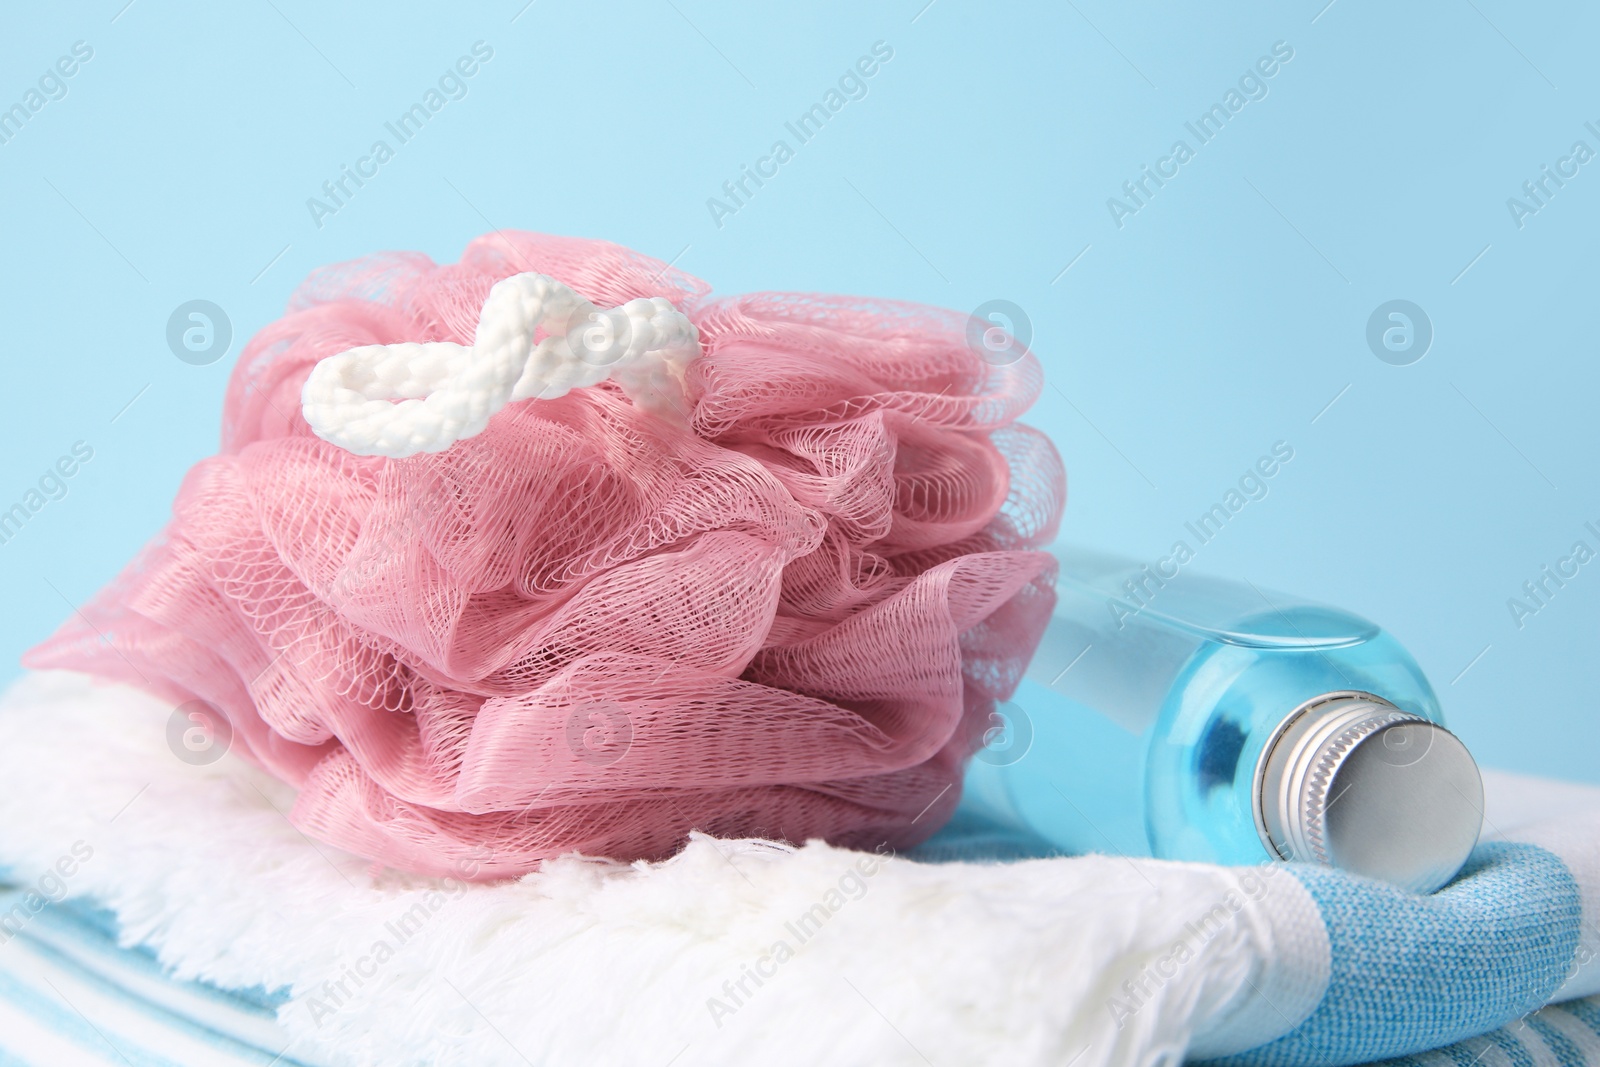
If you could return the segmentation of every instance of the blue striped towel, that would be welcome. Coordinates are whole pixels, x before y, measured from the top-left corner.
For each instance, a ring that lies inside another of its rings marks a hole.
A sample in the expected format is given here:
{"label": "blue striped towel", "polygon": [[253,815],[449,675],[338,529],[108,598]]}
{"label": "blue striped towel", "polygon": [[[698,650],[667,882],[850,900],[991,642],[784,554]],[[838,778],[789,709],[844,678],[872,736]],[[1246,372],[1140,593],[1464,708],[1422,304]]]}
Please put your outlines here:
{"label": "blue striped towel", "polygon": [[[1504,834],[1511,839],[1482,842],[1450,886],[1431,896],[1420,896],[1331,868],[1301,864],[1285,865],[1315,901],[1317,929],[1292,940],[1297,951],[1326,955],[1321,986],[1288,1012],[1264,993],[1221,1033],[1197,1038],[1191,1058],[1229,1067],[1328,1067],[1384,1061],[1440,1067],[1528,1067],[1600,1065],[1600,859],[1600,792],[1551,783],[1550,792],[1563,799],[1580,798],[1579,810]],[[1016,860],[1053,855],[1049,845],[963,811],[915,854],[927,860]],[[1107,1001],[1112,1013],[1132,1011],[1161,975],[1153,964],[1138,983]],[[1499,792],[1522,792],[1521,805],[1538,804],[1539,781],[1495,774]]]}
{"label": "blue striped towel", "polygon": [[[285,998],[258,990],[225,990],[169,977],[147,950],[118,947],[115,919],[103,910],[65,902],[34,912],[27,901],[30,888],[0,887],[0,1067],[67,1067],[78,1064],[147,1067],[298,1067],[300,1061],[278,1055],[289,1044],[274,1014]],[[13,917],[26,914],[26,923]]]}

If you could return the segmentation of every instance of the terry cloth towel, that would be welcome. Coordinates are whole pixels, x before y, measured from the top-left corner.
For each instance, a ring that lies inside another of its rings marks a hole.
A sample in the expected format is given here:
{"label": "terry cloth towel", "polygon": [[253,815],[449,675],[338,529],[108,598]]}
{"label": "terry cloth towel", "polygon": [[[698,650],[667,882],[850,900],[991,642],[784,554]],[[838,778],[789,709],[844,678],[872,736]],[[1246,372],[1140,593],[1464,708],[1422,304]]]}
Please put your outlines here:
{"label": "terry cloth towel", "polygon": [[915,857],[698,837],[669,862],[629,865],[567,856],[516,882],[474,886],[396,874],[304,838],[285,817],[293,800],[281,785],[232,757],[192,767],[167,748],[168,706],[132,690],[54,673],[26,677],[0,703],[0,858],[16,891],[0,903],[0,1065],[125,1064],[656,1064],[1073,1065],[1177,1063],[1186,1057],[1242,1064],[1355,1064],[1391,1057],[1454,1067],[1600,1063],[1600,999],[1600,934],[1600,791],[1491,776],[1488,841],[1453,885],[1426,899],[1335,871],[1295,866],[1228,868],[1109,856],[931,863],[943,853],[973,854],[972,826],[953,825]]}

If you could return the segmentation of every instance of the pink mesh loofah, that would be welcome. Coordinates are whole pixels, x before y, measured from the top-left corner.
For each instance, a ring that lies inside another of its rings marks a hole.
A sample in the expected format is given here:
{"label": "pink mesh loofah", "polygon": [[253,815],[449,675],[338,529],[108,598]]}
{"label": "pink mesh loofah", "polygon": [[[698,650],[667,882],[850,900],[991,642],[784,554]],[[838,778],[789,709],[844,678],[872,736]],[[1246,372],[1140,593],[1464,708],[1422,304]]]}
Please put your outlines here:
{"label": "pink mesh loofah", "polygon": [[[606,242],[511,233],[476,240],[454,266],[400,253],[318,270],[245,350],[228,388],[221,454],[196,464],[181,489],[168,530],[86,609],[27,657],[28,666],[76,669],[150,688],[176,703],[203,699],[225,715],[241,753],[300,790],[291,818],[306,834],[404,869],[488,878],[519,874],[564,851],[634,858],[670,855],[690,830],[902,848],[929,836],[954,809],[963,764],[1025,667],[1053,603],[1051,557],[1033,550],[1051,540],[1064,502],[1065,474],[1048,440],[1014,421],[1035,397],[1042,378],[1032,355],[995,367],[967,347],[964,316],[906,304],[808,295],[756,294],[710,302],[703,282]],[[314,436],[299,415],[300,388],[317,360],[358,345],[432,340],[468,343],[491,284],[524,270],[549,274],[606,307],[640,296],[667,297],[699,327],[704,354],[690,366],[691,434],[637,408],[611,383],[507,406],[482,433],[439,452],[397,460],[354,456]]]}

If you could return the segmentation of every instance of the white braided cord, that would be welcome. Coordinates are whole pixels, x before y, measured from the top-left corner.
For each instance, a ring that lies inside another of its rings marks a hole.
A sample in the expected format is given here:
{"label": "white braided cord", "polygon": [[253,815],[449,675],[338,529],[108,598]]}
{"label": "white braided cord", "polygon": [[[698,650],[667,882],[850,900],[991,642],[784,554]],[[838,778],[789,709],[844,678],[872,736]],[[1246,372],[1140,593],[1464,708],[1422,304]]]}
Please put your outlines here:
{"label": "white braided cord", "polygon": [[[421,452],[437,452],[484,430],[490,418],[512,400],[559,398],[571,389],[614,379],[638,407],[683,425],[688,421],[685,368],[700,352],[697,328],[664,297],[638,298],[611,309],[600,309],[562,283],[538,273],[522,273],[497,282],[486,299],[470,347],[447,342],[414,342],[356,347],[324,359],[314,367],[301,392],[304,417],[318,436],[357,454],[401,458]],[[548,336],[534,345],[535,331],[542,326]]]}

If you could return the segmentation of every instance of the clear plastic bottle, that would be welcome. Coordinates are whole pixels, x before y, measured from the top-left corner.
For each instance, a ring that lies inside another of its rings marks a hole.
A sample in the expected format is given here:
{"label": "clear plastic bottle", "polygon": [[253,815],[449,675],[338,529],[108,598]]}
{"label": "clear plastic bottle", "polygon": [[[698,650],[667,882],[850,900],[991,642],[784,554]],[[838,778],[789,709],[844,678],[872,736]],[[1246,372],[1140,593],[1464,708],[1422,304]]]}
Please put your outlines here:
{"label": "clear plastic bottle", "polygon": [[968,770],[963,812],[1028,830],[1061,851],[1118,853],[1233,864],[1284,858],[1337,865],[1428,893],[1454,876],[1476,841],[1482,820],[1482,781],[1466,748],[1444,728],[1437,698],[1419,667],[1398,642],[1374,624],[1345,611],[1237,582],[1193,575],[1176,556],[1146,564],[1085,550],[1062,549],[1057,608],[1025,680]]}

